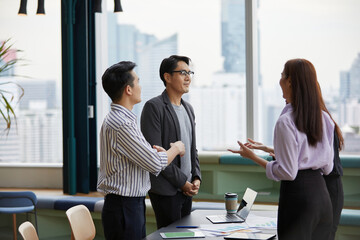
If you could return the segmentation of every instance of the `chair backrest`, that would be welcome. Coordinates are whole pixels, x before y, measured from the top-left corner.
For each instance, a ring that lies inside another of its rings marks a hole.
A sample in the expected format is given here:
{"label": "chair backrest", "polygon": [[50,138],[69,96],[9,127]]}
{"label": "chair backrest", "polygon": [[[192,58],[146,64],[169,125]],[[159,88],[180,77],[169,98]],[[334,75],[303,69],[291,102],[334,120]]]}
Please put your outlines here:
{"label": "chair backrest", "polygon": [[8,192],[0,191],[0,207],[16,207],[33,206],[35,207],[37,203],[37,199],[36,194],[30,191],[22,191]]}
{"label": "chair backrest", "polygon": [[24,240],[39,240],[36,230],[31,222],[27,221],[20,225],[18,229],[20,233]]}
{"label": "chair backrest", "polygon": [[94,239],[96,232],[94,223],[91,215],[90,212],[86,206],[82,205],[77,205],[67,210],[66,213],[68,219],[72,230],[73,235],[76,240],[90,240]]}

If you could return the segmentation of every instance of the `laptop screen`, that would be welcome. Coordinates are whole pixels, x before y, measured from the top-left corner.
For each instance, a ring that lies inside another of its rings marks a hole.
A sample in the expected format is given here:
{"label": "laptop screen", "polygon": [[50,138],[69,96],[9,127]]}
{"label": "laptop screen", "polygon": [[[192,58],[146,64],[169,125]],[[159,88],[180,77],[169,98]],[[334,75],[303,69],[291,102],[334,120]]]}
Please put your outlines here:
{"label": "laptop screen", "polygon": [[256,198],[257,194],[258,193],[249,188],[247,188],[241,201],[236,214],[245,220],[247,217]]}

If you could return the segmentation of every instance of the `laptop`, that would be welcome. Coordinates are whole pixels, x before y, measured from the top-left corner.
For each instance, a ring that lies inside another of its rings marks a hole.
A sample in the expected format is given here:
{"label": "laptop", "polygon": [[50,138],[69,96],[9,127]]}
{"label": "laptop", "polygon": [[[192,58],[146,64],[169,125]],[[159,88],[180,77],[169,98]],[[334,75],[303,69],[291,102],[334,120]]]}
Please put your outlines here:
{"label": "laptop", "polygon": [[256,198],[257,194],[257,192],[249,188],[247,188],[241,201],[237,211],[235,214],[214,215],[206,216],[206,218],[215,224],[224,223],[240,223],[245,222],[245,221]]}

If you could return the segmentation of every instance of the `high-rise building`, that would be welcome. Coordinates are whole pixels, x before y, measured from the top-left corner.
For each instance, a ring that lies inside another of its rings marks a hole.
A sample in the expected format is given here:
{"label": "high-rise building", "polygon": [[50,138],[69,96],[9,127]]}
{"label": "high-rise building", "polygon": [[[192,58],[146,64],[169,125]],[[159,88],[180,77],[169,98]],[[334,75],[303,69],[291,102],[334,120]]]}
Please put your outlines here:
{"label": "high-rise building", "polygon": [[345,114],[346,123],[344,124],[352,126],[360,127],[360,99],[356,99],[354,98],[346,101],[345,109],[346,107]]}
{"label": "high-rise building", "polygon": [[360,52],[357,57],[353,62],[349,71],[342,71],[340,74],[340,87],[339,94],[340,98],[339,115],[339,121],[340,125],[345,125],[360,126],[358,119],[357,112],[359,108],[360,104]]}
{"label": "high-rise building", "polygon": [[17,125],[16,121],[13,118],[12,125],[10,129],[11,130],[5,130],[6,128],[6,123],[2,118],[0,121],[0,162],[18,162],[20,158],[20,142]]}
{"label": "high-rise building", "polygon": [[340,74],[340,87],[339,91],[340,100],[343,101],[348,98],[350,97],[350,76],[348,71],[341,71]]}
{"label": "high-rise building", "polygon": [[348,153],[359,152],[360,148],[358,142],[360,138],[359,132],[360,122],[360,52],[353,62],[349,71],[342,71],[340,74],[340,92],[339,90],[340,101],[338,109],[339,113],[338,115],[339,117],[338,123],[342,129],[345,145],[344,152]]}
{"label": "high-rise building", "polygon": [[246,139],[246,134],[245,83],[244,75],[234,73],[230,74],[219,73],[214,75],[213,84],[208,87],[191,87],[189,94],[189,99],[194,109],[196,117],[197,145],[198,150],[219,151],[224,151],[229,148],[233,147],[237,147],[237,140]]}
{"label": "high-rise building", "polygon": [[134,25],[118,24],[113,14],[108,14],[109,28],[109,39],[112,39],[109,43],[109,63],[110,65],[123,60],[136,62],[137,66],[135,70],[139,77],[142,88],[142,102],[134,106],[133,111],[138,117],[140,117],[143,106],[147,100],[160,94],[165,89],[159,75],[159,69],[161,61],[165,58],[178,52],[177,33],[165,39],[159,40],[153,35],[140,32]]}
{"label": "high-rise building", "polygon": [[[24,94],[16,108],[16,122],[14,122],[8,136],[4,136],[0,137],[0,159],[4,162],[24,162],[39,163],[43,162],[48,163],[62,161],[62,117],[60,103],[57,97],[56,84],[55,80],[41,80],[18,79],[18,83],[24,90]],[[20,93],[17,93],[16,99]]]}
{"label": "high-rise building", "polygon": [[221,7],[221,23],[222,55],[224,58],[224,63],[223,67],[225,72],[241,73],[245,73],[246,65],[245,36],[245,0],[222,0]]}
{"label": "high-rise building", "polygon": [[353,98],[360,99],[360,54],[359,52],[357,57],[353,62],[349,72],[349,82],[350,88],[349,86],[350,92],[350,98]]}
{"label": "high-rise building", "polygon": [[109,66],[116,63],[120,61],[132,61],[138,64],[139,55],[141,55],[142,49],[153,43],[157,41],[157,38],[153,35],[140,32],[134,25],[128,24],[119,24],[116,19],[116,14],[115,16],[112,12],[108,12],[108,56]]}
{"label": "high-rise building", "polygon": [[[11,123],[11,128],[7,129],[6,122],[0,114],[0,162],[15,162],[19,160],[20,156],[20,142],[18,126],[19,112],[15,106],[17,105],[19,98],[22,93],[19,87],[15,84],[9,84],[4,84],[0,87],[2,87],[3,93],[8,100],[13,99],[10,103],[14,110],[16,120],[14,116],[11,112],[9,112]],[[15,82],[15,77],[5,77],[1,77],[2,82]],[[7,111],[1,103],[0,107],[3,112]]]}
{"label": "high-rise building", "polygon": [[20,85],[24,90],[24,94],[19,103],[19,109],[24,110],[34,108],[56,109],[60,108],[60,102],[57,96],[59,93],[56,92],[56,80],[50,80],[49,81],[43,80],[21,80]]}
{"label": "high-rise building", "polygon": [[44,108],[42,109],[35,109],[21,110],[21,118],[19,119],[19,123],[20,149],[20,162],[45,163],[62,163],[62,144],[61,111],[58,109],[48,109]]}
{"label": "high-rise building", "polygon": [[135,105],[133,110],[136,115],[140,117],[142,109],[146,101],[162,93],[165,87],[161,79],[160,80],[159,69],[160,65],[163,59],[178,52],[178,40],[177,33],[167,38],[156,42],[149,45],[145,48],[143,48],[139,56],[137,71],[140,79],[140,83],[142,87],[142,101],[138,104]]}
{"label": "high-rise building", "polygon": [[358,55],[353,62],[349,71],[344,71],[340,72],[340,86],[339,95],[341,100],[343,101],[347,99],[360,99],[360,53],[358,53]]}

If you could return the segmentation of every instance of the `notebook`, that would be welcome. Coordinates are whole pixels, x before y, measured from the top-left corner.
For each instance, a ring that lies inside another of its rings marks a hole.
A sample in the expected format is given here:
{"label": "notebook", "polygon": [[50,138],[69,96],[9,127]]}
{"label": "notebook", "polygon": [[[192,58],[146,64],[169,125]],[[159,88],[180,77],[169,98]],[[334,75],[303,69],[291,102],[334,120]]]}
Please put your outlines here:
{"label": "notebook", "polygon": [[247,188],[241,201],[237,211],[235,214],[214,215],[206,216],[206,218],[215,224],[220,223],[238,223],[245,222],[245,221],[256,198],[257,194],[257,192],[249,188]]}
{"label": "notebook", "polygon": [[182,238],[180,239],[189,238],[205,238],[205,236],[202,232],[198,231],[196,232],[172,232],[160,233],[161,237],[164,239],[177,239]]}

